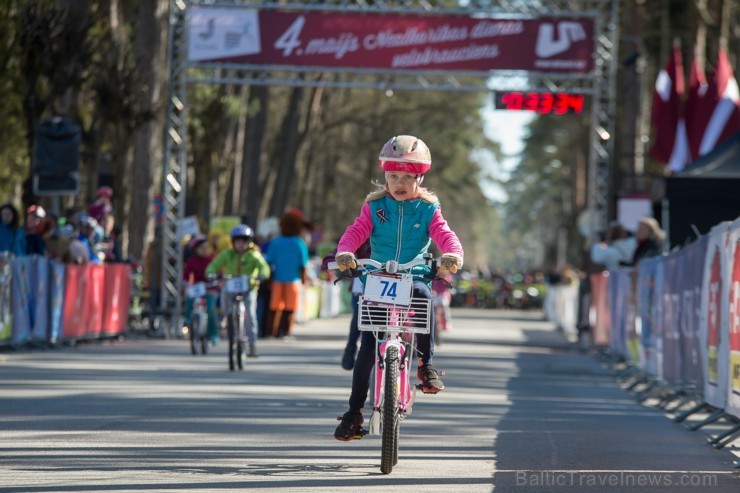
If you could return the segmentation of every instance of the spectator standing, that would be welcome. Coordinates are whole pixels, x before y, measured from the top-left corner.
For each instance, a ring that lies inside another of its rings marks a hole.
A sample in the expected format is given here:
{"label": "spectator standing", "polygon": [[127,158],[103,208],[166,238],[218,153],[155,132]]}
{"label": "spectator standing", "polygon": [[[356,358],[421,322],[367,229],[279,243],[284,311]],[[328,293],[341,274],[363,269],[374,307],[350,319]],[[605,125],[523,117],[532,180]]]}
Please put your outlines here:
{"label": "spectator standing", "polygon": [[111,201],[113,194],[113,190],[107,186],[100,186],[96,193],[96,199],[88,206],[88,214],[99,223],[102,223],[104,218],[112,215],[113,210]]}
{"label": "spectator standing", "polygon": [[645,217],[639,220],[636,236],[637,245],[631,263],[636,264],[642,259],[661,255],[662,251],[662,244],[665,238],[665,234],[655,219],[651,217]]}
{"label": "spectator standing", "polygon": [[636,239],[619,223],[613,223],[609,228],[605,242],[594,243],[591,250],[591,258],[593,262],[602,264],[609,270],[613,270],[617,268],[621,265],[630,265],[637,245]]}
{"label": "spectator standing", "polygon": [[50,259],[65,262],[69,262],[69,249],[71,240],[71,236],[63,234],[58,226],[58,219],[55,215],[51,214],[46,217],[43,236],[46,242],[46,249],[47,255]]}
{"label": "spectator standing", "polygon": [[5,252],[9,252],[17,256],[24,255],[26,251],[25,240],[25,231],[20,226],[20,217],[17,209],[10,203],[0,206],[0,253]]}
{"label": "spectator standing", "polygon": [[44,255],[46,251],[46,244],[42,234],[45,232],[45,225],[46,211],[39,205],[32,205],[27,209],[26,226],[26,236],[25,240],[26,246],[26,254],[31,255],[35,254],[40,255]]}
{"label": "spectator standing", "polygon": [[271,337],[291,338],[294,321],[295,312],[298,308],[301,284],[307,280],[305,267],[308,262],[308,248],[301,236],[304,230],[305,223],[302,217],[289,212],[283,215],[280,221],[280,227],[281,235],[275,238],[270,242],[266,257],[267,262],[271,265],[272,275],[269,324]]}
{"label": "spectator standing", "polygon": [[79,228],[79,232],[77,239],[85,245],[88,250],[89,256],[89,260],[91,263],[100,264],[101,262],[96,253],[94,248],[93,241],[94,241],[93,236],[98,223],[95,219],[83,213],[81,213],[78,218]]}

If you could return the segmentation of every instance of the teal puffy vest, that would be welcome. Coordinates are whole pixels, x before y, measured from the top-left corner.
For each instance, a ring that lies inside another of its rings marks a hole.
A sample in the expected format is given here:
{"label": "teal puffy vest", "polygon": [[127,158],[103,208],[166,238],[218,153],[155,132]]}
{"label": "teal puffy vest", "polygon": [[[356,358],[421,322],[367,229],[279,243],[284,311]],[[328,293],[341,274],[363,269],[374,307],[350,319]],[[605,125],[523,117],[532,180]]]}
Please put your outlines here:
{"label": "teal puffy vest", "polygon": [[[431,242],[429,234],[429,225],[440,203],[429,203],[421,199],[417,199],[399,202],[388,195],[369,202],[373,226],[373,230],[370,240],[372,259],[382,262],[393,260],[404,263],[421,257],[426,253]],[[416,275],[422,275],[427,273],[431,270],[425,266],[416,266],[412,272]]]}

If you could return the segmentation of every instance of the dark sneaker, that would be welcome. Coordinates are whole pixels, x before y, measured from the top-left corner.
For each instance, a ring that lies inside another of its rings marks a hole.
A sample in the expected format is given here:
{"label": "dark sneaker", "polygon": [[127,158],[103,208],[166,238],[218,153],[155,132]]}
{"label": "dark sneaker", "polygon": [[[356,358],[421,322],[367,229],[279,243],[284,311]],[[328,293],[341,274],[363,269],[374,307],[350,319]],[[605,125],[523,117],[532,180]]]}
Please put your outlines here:
{"label": "dark sneaker", "polygon": [[360,428],[364,421],[364,419],[361,413],[348,411],[341,417],[336,418],[341,421],[335,431],[334,436],[337,440],[344,441],[350,441],[354,439],[362,438],[364,429]]}
{"label": "dark sneaker", "polygon": [[346,370],[351,370],[354,368],[355,360],[356,346],[352,347],[348,346],[345,349],[341,364],[342,368]]}
{"label": "dark sneaker", "polygon": [[419,366],[417,373],[417,377],[421,382],[421,389],[423,393],[435,394],[444,389],[444,385],[440,378],[440,373],[429,363]]}

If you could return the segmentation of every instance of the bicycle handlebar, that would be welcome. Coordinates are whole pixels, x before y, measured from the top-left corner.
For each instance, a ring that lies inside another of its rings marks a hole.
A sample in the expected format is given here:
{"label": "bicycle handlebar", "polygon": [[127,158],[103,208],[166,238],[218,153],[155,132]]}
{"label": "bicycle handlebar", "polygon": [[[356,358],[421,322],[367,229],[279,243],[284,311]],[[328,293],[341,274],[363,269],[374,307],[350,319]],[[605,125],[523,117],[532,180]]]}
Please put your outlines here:
{"label": "bicycle handlebar", "polygon": [[[358,266],[366,266],[373,267],[379,270],[386,270],[390,263],[390,262],[382,263],[372,259],[355,259]],[[412,261],[401,264],[396,263],[396,269],[406,271],[416,266],[427,265],[428,260],[433,262],[433,259],[413,259]],[[337,263],[338,262],[334,261],[328,263],[328,268],[334,270],[340,269]]]}

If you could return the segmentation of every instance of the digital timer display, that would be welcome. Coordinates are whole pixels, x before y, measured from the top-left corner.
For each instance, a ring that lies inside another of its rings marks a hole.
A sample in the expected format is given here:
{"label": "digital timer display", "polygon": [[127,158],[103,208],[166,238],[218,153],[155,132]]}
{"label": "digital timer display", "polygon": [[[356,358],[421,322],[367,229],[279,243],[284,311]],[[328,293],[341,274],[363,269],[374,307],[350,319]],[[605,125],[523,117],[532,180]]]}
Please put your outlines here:
{"label": "digital timer display", "polygon": [[584,94],[551,93],[527,92],[494,92],[495,109],[509,110],[532,111],[542,114],[579,114],[583,112],[584,100]]}

